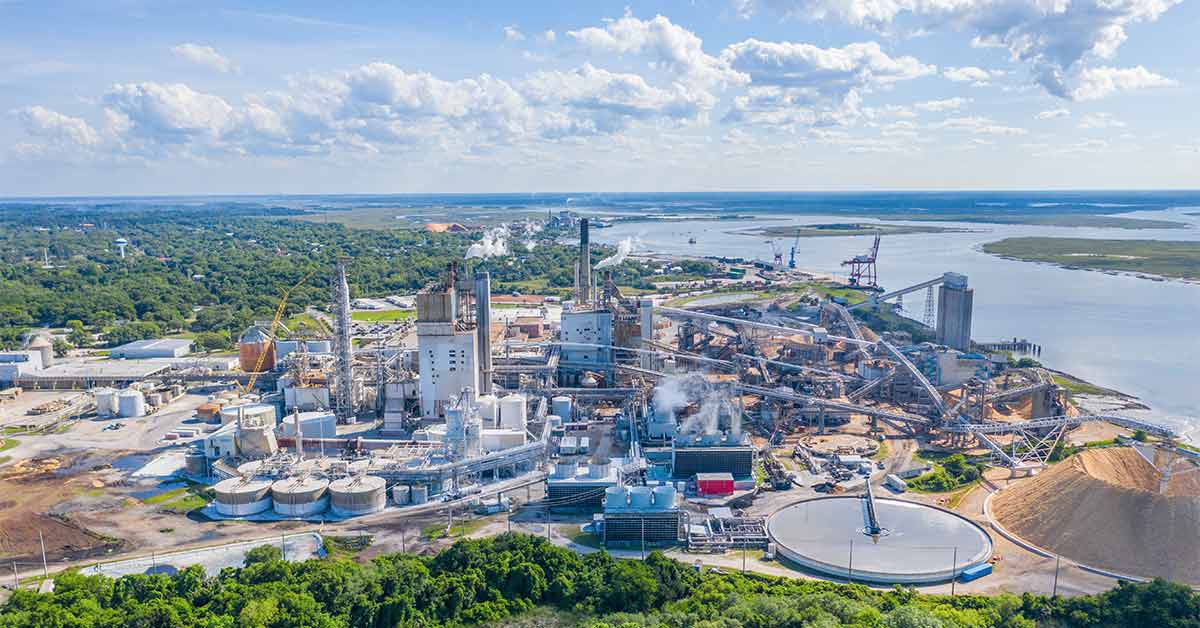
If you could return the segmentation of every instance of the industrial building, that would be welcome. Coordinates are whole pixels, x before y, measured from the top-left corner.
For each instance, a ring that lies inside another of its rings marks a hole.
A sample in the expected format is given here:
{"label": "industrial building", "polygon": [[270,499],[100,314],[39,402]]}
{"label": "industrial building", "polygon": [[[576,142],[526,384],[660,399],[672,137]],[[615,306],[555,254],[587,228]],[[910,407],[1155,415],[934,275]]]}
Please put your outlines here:
{"label": "industrial building", "polygon": [[132,359],[169,358],[178,358],[187,355],[191,352],[192,340],[171,338],[160,338],[134,341],[111,349],[109,353],[109,358]]}
{"label": "industrial building", "polygon": [[687,515],[678,508],[676,488],[668,483],[657,486],[613,486],[604,491],[604,515],[598,520],[601,540],[606,546],[643,544],[650,545],[673,544],[684,539]]}

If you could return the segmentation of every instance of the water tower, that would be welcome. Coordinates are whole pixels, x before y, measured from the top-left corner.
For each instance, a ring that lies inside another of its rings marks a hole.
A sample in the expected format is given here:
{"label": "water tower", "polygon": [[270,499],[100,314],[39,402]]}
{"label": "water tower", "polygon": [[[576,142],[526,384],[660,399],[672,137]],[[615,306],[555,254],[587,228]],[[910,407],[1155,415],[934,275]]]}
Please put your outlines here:
{"label": "water tower", "polygon": [[120,256],[123,260],[125,257],[125,249],[128,245],[129,241],[122,237],[115,240],[115,243],[119,250]]}

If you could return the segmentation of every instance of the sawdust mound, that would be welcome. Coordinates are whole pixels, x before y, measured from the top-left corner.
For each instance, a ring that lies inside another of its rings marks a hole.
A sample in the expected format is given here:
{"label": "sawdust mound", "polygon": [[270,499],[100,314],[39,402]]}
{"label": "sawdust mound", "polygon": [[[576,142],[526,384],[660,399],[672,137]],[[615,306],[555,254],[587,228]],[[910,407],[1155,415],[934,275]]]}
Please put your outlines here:
{"label": "sawdust mound", "polygon": [[1005,528],[1030,542],[1079,562],[1131,575],[1165,578],[1192,584],[1200,584],[1200,483],[1195,472],[1184,474],[1178,466],[1164,494],[1159,494],[1161,473],[1130,447],[1084,451],[1028,480],[1024,480],[994,496],[991,513]]}

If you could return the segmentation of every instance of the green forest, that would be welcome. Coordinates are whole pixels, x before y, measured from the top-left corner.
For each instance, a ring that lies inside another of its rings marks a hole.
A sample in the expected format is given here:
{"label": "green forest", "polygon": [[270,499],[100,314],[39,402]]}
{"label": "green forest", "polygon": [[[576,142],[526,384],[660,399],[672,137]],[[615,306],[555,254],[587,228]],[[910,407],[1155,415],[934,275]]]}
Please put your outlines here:
{"label": "green forest", "polygon": [[615,559],[604,551],[582,556],[533,535],[505,534],[491,539],[462,541],[432,557],[401,554],[382,556],[362,565],[343,558],[293,563],[281,561],[278,547],[265,546],[249,551],[244,567],[224,569],[218,577],[207,577],[198,566],[170,575],[134,575],[114,580],[103,576],[59,575],[53,594],[17,591],[0,612],[1,628],[139,628],[230,627],[299,628],[431,626],[586,626],[591,628],[682,627],[718,628],[861,627],[893,628],[1083,626],[1180,628],[1200,626],[1200,597],[1184,586],[1158,581],[1146,584],[1123,584],[1101,595],[1051,598],[1036,595],[950,596],[921,595],[910,589],[876,590],[863,586],[696,570],[655,552],[644,561]]}
{"label": "green forest", "polygon": [[[324,307],[329,297],[328,277],[338,254],[351,257],[349,271],[354,297],[410,293],[439,278],[450,261],[460,261],[479,234],[433,234],[417,230],[356,229],[291,219],[295,211],[233,206],[223,209],[129,209],[50,207],[0,206],[0,348],[12,348],[31,326],[67,327],[105,333],[111,344],[177,332],[205,334],[206,344],[228,342],[256,319],[270,318],[283,292],[313,270],[313,277],[289,297],[289,315],[311,306]],[[509,255],[473,262],[490,269],[496,292],[517,291],[525,281],[544,280],[548,287],[572,286],[576,247],[555,240],[557,234],[544,231],[532,252],[515,240]],[[647,287],[656,269],[629,260],[611,269],[619,285]],[[709,275],[715,270],[709,262],[685,262],[685,272]],[[128,239],[127,256],[121,259],[115,240]],[[595,245],[593,256],[610,254],[614,249]]]}

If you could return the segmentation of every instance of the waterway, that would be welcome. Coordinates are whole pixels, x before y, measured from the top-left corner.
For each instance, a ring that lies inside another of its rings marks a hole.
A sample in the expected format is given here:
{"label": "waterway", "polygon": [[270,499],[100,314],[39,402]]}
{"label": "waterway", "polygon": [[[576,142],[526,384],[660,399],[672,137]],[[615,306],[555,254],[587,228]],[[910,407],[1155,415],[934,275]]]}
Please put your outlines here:
{"label": "waterway", "polygon": [[[945,222],[900,224],[935,225],[969,230],[955,233],[884,235],[879,253],[879,284],[891,290],[914,284],[950,271],[966,274],[974,291],[973,338],[981,342],[1024,337],[1044,347],[1039,359],[1051,368],[1068,372],[1096,384],[1134,395],[1152,408],[1146,416],[1179,428],[1194,443],[1200,435],[1200,394],[1195,387],[1200,380],[1200,335],[1196,327],[1200,312],[1200,285],[1176,281],[1162,281],[1004,259],[981,252],[982,244],[1012,236],[1046,236],[1125,239],[1200,240],[1200,217],[1185,215],[1193,208],[1127,213],[1122,216],[1172,220],[1192,224],[1194,228],[1142,230],[1056,227]],[[771,259],[770,237],[737,233],[764,226],[875,221],[843,216],[772,216],[768,219],[726,221],[702,220],[621,223],[592,232],[594,241],[612,244],[631,236],[638,238],[638,252]],[[796,255],[798,268],[843,277],[847,274],[839,262],[869,249],[872,236],[801,237]],[[906,296],[906,314],[922,318],[925,294],[920,291]],[[786,258],[793,243],[790,239],[776,242]]]}

